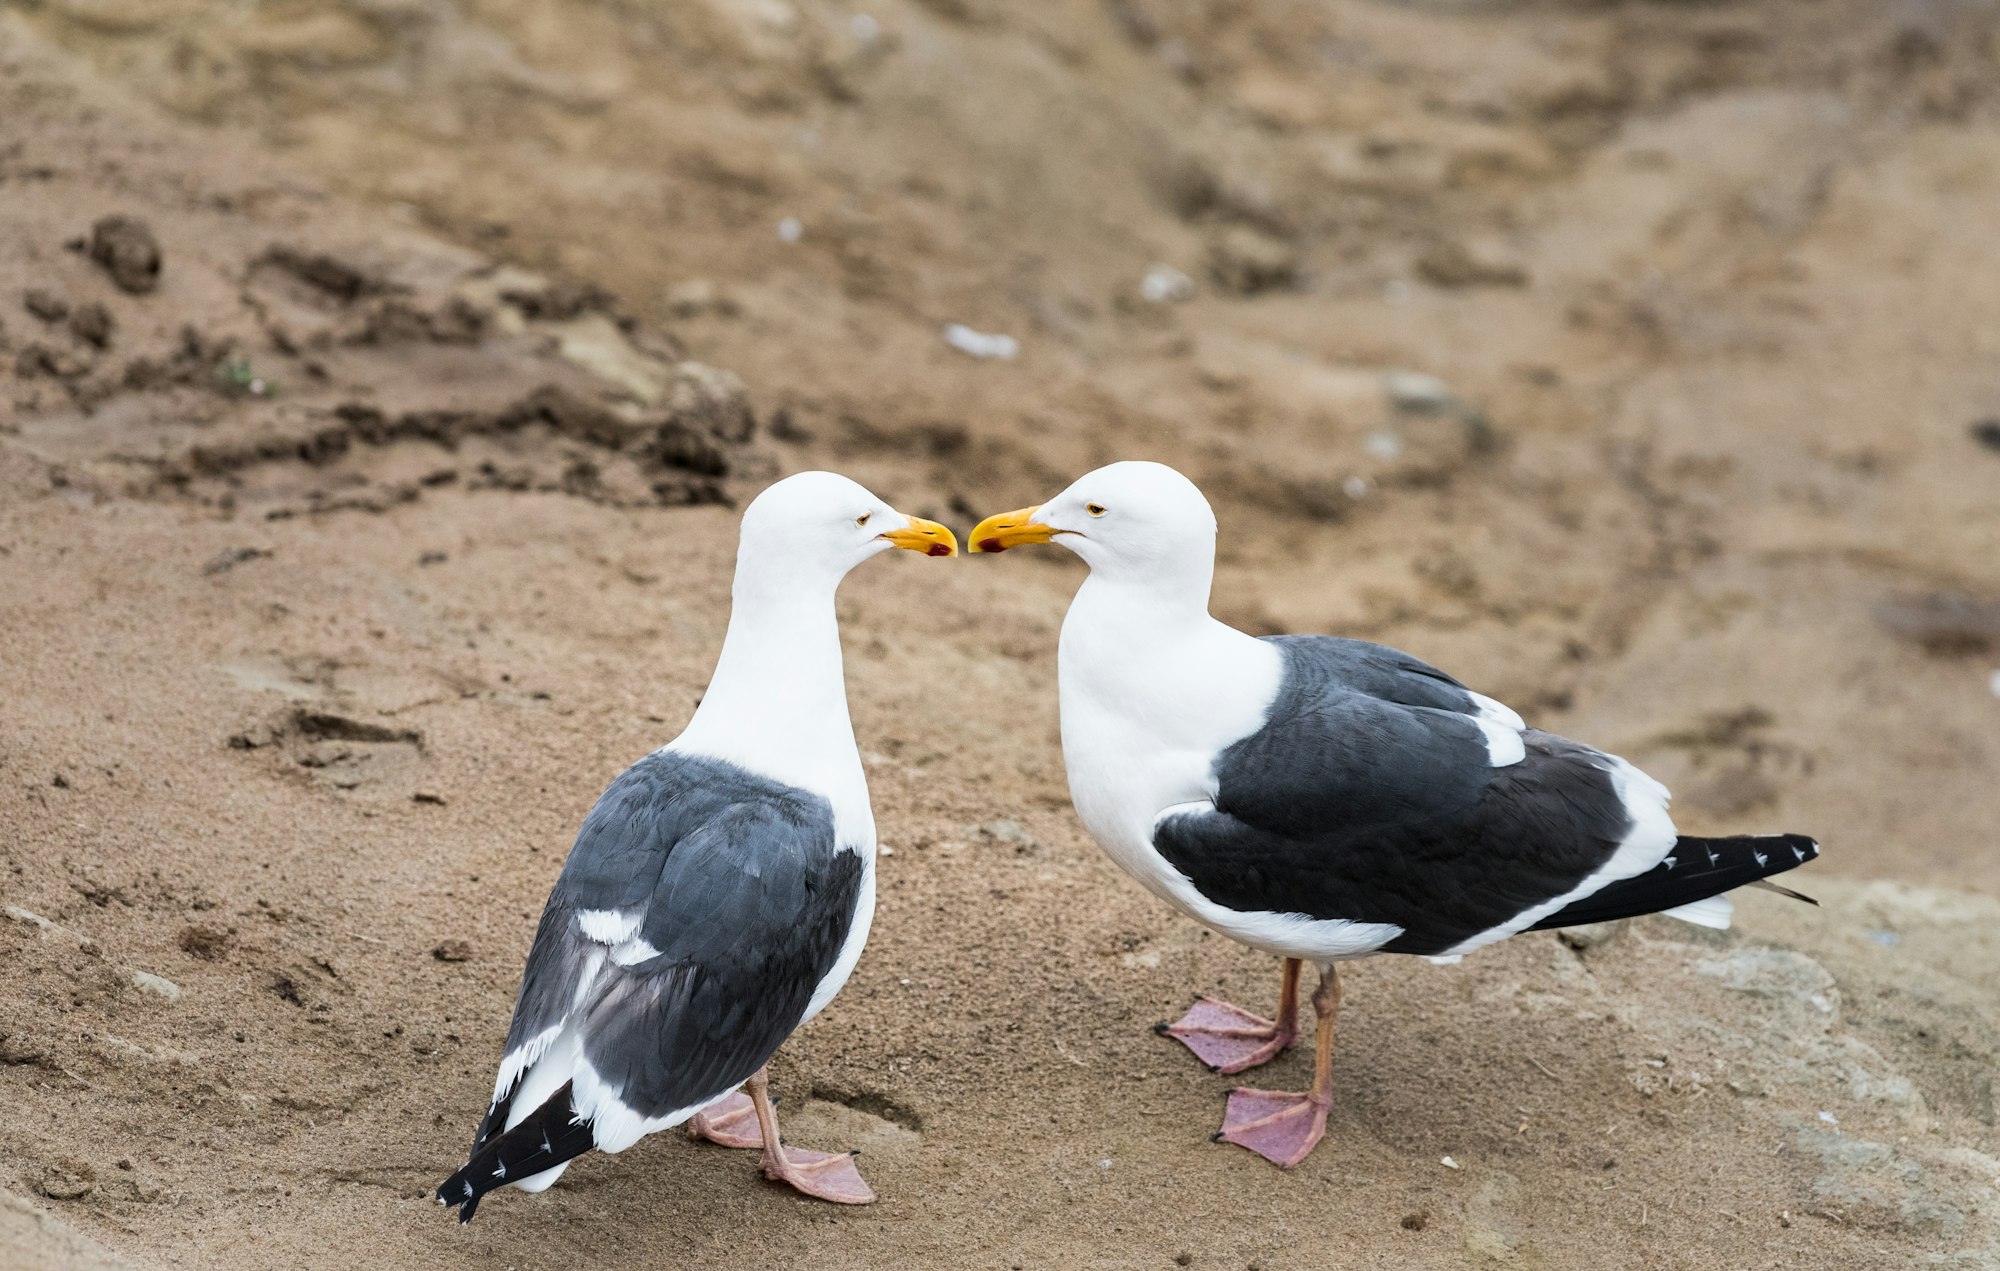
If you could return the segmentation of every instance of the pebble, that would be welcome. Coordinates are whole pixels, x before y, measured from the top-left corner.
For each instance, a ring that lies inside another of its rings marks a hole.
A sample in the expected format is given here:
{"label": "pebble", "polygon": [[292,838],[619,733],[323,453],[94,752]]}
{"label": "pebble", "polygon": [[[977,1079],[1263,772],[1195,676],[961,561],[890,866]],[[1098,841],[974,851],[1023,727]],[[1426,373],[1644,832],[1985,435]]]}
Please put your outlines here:
{"label": "pebble", "polygon": [[953,347],[971,356],[984,359],[1013,360],[1019,353],[1019,342],[1009,335],[983,333],[958,323],[951,323],[944,328],[944,339]]}
{"label": "pebble", "polygon": [[136,970],[131,973],[131,984],[140,991],[155,995],[169,1001],[178,1001],[183,995],[183,989],[173,982],[150,972]]}
{"label": "pebble", "polygon": [[1297,286],[1300,280],[1301,258],[1290,245],[1267,234],[1241,225],[1227,231],[1211,245],[1208,262],[1210,275],[1218,286],[1241,295],[1252,295],[1268,290]]}
{"label": "pebble", "polygon": [[1403,410],[1422,412],[1436,412],[1448,407],[1455,399],[1448,385],[1437,377],[1417,372],[1397,370],[1385,372],[1382,378],[1383,389],[1394,406]]}
{"label": "pebble", "polygon": [[790,244],[799,242],[803,236],[804,228],[802,223],[797,217],[784,217],[777,225],[777,235],[781,242]]}
{"label": "pebble", "polygon": [[63,1200],[80,1199],[90,1194],[95,1188],[94,1176],[87,1166],[48,1165],[38,1181],[38,1190],[50,1199]]}
{"label": "pebble", "polygon": [[1368,434],[1364,441],[1364,448],[1371,457],[1384,461],[1395,460],[1403,451],[1403,440],[1393,432],[1379,431]]}
{"label": "pebble", "polygon": [[998,819],[969,827],[970,832],[995,842],[1013,844],[1021,851],[1031,851],[1039,846],[1038,841],[1020,822],[1009,819]]}
{"label": "pebble", "polygon": [[93,226],[85,248],[89,258],[105,269],[117,286],[128,293],[141,294],[152,291],[157,284],[162,265],[161,249],[150,228],[144,221],[121,215],[111,215],[100,219]]}
{"label": "pebble", "polygon": [[1150,303],[1159,304],[1185,301],[1193,298],[1195,287],[1192,277],[1166,264],[1155,264],[1148,269],[1140,284],[1141,296]]}

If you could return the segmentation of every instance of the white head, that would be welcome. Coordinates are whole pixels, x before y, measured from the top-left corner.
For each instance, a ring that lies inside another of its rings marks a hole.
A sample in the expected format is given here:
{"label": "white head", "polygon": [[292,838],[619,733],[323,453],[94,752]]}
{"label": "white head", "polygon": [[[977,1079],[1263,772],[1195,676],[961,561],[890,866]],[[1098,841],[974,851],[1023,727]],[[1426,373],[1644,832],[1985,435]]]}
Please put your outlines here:
{"label": "white head", "polygon": [[1217,522],[1208,501],[1190,480],[1174,469],[1154,462],[1124,461],[1102,467],[1079,478],[1061,493],[1042,504],[986,519],[973,531],[968,550],[987,554],[1023,544],[1053,542],[1072,551],[1088,563],[1096,576],[1198,595],[1205,605],[1213,569]]}
{"label": "white head", "polygon": [[851,479],[830,472],[810,471],[787,477],[769,486],[754,499],[743,515],[739,542],[737,576],[739,588],[748,578],[769,579],[782,585],[837,584],[857,563],[895,547],[943,556],[956,554],[957,544],[950,530],[936,523],[904,515]]}

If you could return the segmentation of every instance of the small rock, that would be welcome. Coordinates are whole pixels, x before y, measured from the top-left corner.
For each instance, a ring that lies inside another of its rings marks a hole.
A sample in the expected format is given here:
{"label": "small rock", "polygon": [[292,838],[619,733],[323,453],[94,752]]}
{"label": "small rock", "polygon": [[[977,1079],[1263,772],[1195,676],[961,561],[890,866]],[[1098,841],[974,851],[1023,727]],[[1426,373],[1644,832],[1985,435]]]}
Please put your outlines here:
{"label": "small rock", "polygon": [[692,361],[680,363],[676,368],[674,381],[667,393],[666,406],[672,421],[710,434],[725,443],[741,444],[750,440],[755,428],[755,421],[743,381],[733,373]]}
{"label": "small rock", "polygon": [[1580,952],[1606,945],[1616,939],[1625,927],[1622,922],[1610,921],[1582,925],[1560,929],[1557,933],[1558,939],[1568,947]]}
{"label": "small rock", "polygon": [[1987,449],[2000,453],[2000,418],[1991,418],[1978,421],[1971,425],[1969,431],[1974,441]]}
{"label": "small rock", "polygon": [[1009,819],[999,819],[969,827],[970,832],[995,843],[1013,844],[1020,853],[1031,852],[1039,846],[1038,841],[1020,822]]}
{"label": "small rock", "polygon": [[1140,283],[1140,296],[1150,303],[1157,304],[1186,301],[1192,298],[1195,292],[1195,284],[1189,276],[1179,270],[1164,264],[1156,264],[1149,268]]}
{"label": "small rock", "polygon": [[447,939],[436,946],[432,951],[432,956],[438,961],[450,963],[460,963],[468,961],[472,955],[472,950],[468,941],[461,939]]}
{"label": "small rock", "polygon": [[22,1033],[9,1033],[0,1036],[0,1065],[16,1065],[39,1064],[47,1058],[47,1051],[30,1036]]}
{"label": "small rock", "polygon": [[1429,1215],[1423,1211],[1415,1211],[1404,1215],[1400,1221],[1400,1225],[1403,1229],[1413,1231],[1421,1231],[1428,1225]]}
{"label": "small rock", "polygon": [[35,342],[24,346],[16,356],[14,367],[15,374],[23,380],[45,375],[60,379],[74,379],[89,370],[87,363],[63,350]]}
{"label": "small rock", "polygon": [[61,297],[44,289],[34,288],[26,291],[23,297],[24,306],[31,314],[45,322],[53,323],[60,321],[70,313],[68,301]]}
{"label": "small rock", "polygon": [[37,1189],[48,1198],[58,1200],[75,1200],[89,1195],[95,1188],[94,1171],[87,1165],[73,1160],[46,1166],[37,1182]]}
{"label": "small rock", "polygon": [[61,925],[31,911],[9,905],[0,908],[0,914],[11,920],[36,927],[43,937],[66,940],[75,944],[86,953],[95,954],[100,950],[95,940],[83,934]]}
{"label": "small rock", "polygon": [[180,986],[164,978],[150,972],[134,970],[131,974],[131,982],[133,986],[143,992],[157,996],[169,1001],[178,1001],[184,994]]}
{"label": "small rock", "polygon": [[204,577],[213,577],[229,571],[239,565],[252,560],[271,557],[273,553],[268,549],[252,547],[240,547],[223,550],[203,566],[201,572]]}
{"label": "small rock", "polygon": [[985,359],[1011,360],[1019,355],[1019,342],[1010,335],[983,333],[959,323],[950,323],[944,329],[944,338],[952,347],[973,357]]}
{"label": "small rock", "polygon": [[116,285],[128,293],[141,294],[152,291],[157,284],[162,266],[162,252],[149,226],[139,219],[122,215],[110,215],[94,223],[86,249],[88,257],[106,270]]}
{"label": "small rock", "polygon": [[445,806],[447,801],[442,795],[426,790],[420,790],[413,793],[411,800],[415,803],[438,806]]}
{"label": "small rock", "polygon": [[176,943],[186,954],[208,961],[219,961],[225,956],[235,939],[233,931],[202,925],[191,925],[182,930]]}
{"label": "small rock", "polygon": [[675,318],[686,319],[704,316],[734,317],[741,311],[736,299],[712,280],[696,279],[673,285],[666,291],[665,302],[669,315]]}
{"label": "small rock", "polygon": [[1913,642],[1930,654],[1941,657],[1981,655],[2000,649],[2000,601],[1956,591],[1940,591],[1892,599],[1877,605],[1874,612],[1878,622],[1893,634]]}
{"label": "small rock", "polygon": [[1395,409],[1421,414],[1435,414],[1449,408],[1456,399],[1450,388],[1442,379],[1424,373],[1398,370],[1386,372],[1382,377],[1383,389]]}
{"label": "small rock", "polygon": [[1299,280],[1301,264],[1298,254],[1290,245],[1268,234],[1243,226],[1234,226],[1222,234],[1210,247],[1208,265],[1210,275],[1219,286],[1241,295],[1253,295],[1266,290],[1295,286]]}
{"label": "small rock", "polygon": [[99,349],[108,348],[115,328],[115,323],[108,309],[100,303],[90,302],[79,306],[71,312],[68,327],[75,337]]}
{"label": "small rock", "polygon": [[1446,241],[1431,246],[1417,261],[1417,272],[1427,283],[1444,288],[1487,287],[1519,287],[1527,283],[1527,273],[1523,266],[1494,247]]}

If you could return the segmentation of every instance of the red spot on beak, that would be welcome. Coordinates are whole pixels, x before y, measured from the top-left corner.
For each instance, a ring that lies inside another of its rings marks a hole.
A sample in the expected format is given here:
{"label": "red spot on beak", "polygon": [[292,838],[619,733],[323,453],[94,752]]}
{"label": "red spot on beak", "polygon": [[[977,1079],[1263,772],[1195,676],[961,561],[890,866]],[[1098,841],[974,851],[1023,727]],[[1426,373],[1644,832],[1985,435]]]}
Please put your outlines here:
{"label": "red spot on beak", "polygon": [[952,554],[951,548],[941,543],[935,543],[928,546],[925,553],[929,556],[948,556]]}
{"label": "red spot on beak", "polygon": [[1000,538],[990,537],[980,541],[980,548],[981,552],[997,553],[1006,549]]}

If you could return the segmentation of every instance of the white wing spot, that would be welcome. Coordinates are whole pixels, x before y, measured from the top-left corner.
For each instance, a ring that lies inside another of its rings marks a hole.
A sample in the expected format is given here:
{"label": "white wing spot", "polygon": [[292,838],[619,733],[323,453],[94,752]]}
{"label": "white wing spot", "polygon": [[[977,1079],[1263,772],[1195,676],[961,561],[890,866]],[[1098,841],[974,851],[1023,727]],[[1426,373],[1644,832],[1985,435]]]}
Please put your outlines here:
{"label": "white wing spot", "polygon": [[1479,716],[1518,732],[1526,728],[1525,722],[1519,714],[1510,708],[1494,699],[1474,692],[1468,694]]}
{"label": "white wing spot", "polygon": [[506,1175],[506,1169],[504,1161],[497,1166],[493,1172],[493,1177],[505,1179]]}
{"label": "white wing spot", "polygon": [[660,951],[642,937],[635,935],[613,948],[609,956],[613,963],[620,966],[632,966],[659,956]]}
{"label": "white wing spot", "polygon": [[636,934],[640,925],[640,914],[622,914],[614,909],[580,910],[576,918],[579,930],[590,940],[607,945],[619,945]]}
{"label": "white wing spot", "polygon": [[1805,851],[1795,846],[1792,849],[1797,860],[1803,862],[1806,858]]}
{"label": "white wing spot", "polygon": [[1520,762],[1525,758],[1525,743],[1519,731],[1484,715],[1474,717],[1473,721],[1482,731],[1487,747],[1490,766],[1497,768],[1510,766]]}
{"label": "white wing spot", "polygon": [[1677,865],[1677,858],[1673,856],[1667,856],[1662,863],[1666,869],[1670,871]]}
{"label": "white wing spot", "polygon": [[1765,853],[1758,851],[1753,851],[1754,858],[1759,866],[1766,864],[1768,859]]}

